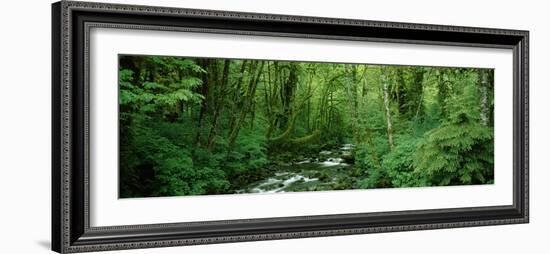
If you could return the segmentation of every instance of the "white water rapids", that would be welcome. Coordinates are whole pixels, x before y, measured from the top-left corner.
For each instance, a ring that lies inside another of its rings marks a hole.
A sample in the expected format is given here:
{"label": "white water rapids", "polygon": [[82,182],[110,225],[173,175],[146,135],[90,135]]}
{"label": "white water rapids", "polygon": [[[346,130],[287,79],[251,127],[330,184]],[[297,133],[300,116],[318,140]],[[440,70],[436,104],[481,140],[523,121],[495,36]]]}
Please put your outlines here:
{"label": "white water rapids", "polygon": [[[301,161],[286,164],[290,170],[286,170],[274,173],[272,176],[264,180],[257,182],[245,190],[241,190],[240,193],[246,192],[251,193],[284,193],[288,187],[294,184],[300,184],[317,181],[322,184],[322,181],[318,178],[304,175],[303,172],[297,171],[299,172],[294,171],[296,167],[301,167],[318,168],[319,170],[323,170],[323,168],[340,167],[345,167],[350,165],[345,163],[343,158],[338,156],[349,156],[354,148],[354,145],[350,144],[345,144],[336,150],[331,151],[327,150],[319,151],[319,159],[311,158],[307,158]],[[332,177],[331,178],[327,181],[331,181]]]}

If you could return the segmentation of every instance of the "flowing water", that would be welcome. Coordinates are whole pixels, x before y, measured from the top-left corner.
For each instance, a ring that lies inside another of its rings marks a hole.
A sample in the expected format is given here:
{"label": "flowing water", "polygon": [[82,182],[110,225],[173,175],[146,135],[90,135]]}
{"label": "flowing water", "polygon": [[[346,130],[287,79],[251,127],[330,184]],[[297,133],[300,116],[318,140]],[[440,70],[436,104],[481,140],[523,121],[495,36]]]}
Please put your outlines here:
{"label": "flowing water", "polygon": [[252,183],[246,188],[238,192],[241,193],[277,193],[301,191],[330,190],[334,189],[341,179],[349,176],[349,171],[353,168],[353,164],[345,163],[351,157],[354,146],[350,144],[345,144],[337,149],[320,151],[318,156],[298,161],[288,162],[278,166],[276,171],[272,175],[265,179]]}

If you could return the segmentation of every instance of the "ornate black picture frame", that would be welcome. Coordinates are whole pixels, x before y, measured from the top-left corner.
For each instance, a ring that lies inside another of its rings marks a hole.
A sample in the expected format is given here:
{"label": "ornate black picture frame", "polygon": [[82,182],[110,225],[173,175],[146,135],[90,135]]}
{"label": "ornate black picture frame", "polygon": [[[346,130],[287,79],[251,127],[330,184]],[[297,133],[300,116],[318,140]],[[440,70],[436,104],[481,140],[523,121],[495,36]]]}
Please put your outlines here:
{"label": "ornate black picture frame", "polygon": [[[528,31],[371,21],[247,13],[81,2],[62,1],[53,4],[52,12],[52,249],[57,252],[64,253],[232,242],[356,234],[523,223],[529,222],[529,124],[528,74],[529,70]],[[173,31],[204,31],[220,33],[364,41],[432,45],[442,45],[513,49],[513,134],[513,192],[513,205],[385,212],[236,220],[102,227],[91,227],[89,222],[90,210],[88,144],[89,114],[88,87],[87,79],[89,74],[87,63],[89,51],[88,31],[92,27],[110,27],[134,29]]]}

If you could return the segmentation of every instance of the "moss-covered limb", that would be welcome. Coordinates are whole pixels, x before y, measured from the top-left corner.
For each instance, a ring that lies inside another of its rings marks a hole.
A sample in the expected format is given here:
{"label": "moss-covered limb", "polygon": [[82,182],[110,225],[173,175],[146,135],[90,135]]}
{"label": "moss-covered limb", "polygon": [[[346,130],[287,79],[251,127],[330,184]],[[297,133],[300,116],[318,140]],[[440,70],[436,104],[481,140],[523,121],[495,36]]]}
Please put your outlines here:
{"label": "moss-covered limb", "polygon": [[[294,112],[292,115],[285,131],[277,137],[271,138],[268,137],[269,143],[279,143],[288,139],[291,135],[294,130],[296,123],[296,119],[299,114],[304,108],[307,103],[313,95],[313,93],[307,95],[302,101],[293,111]],[[268,134],[270,134],[269,129],[268,130]]]}
{"label": "moss-covered limb", "polygon": [[287,128],[283,133],[276,137],[269,139],[269,143],[272,144],[276,144],[281,143],[288,139],[293,131],[294,131],[295,123],[295,118],[292,118],[292,119]]}
{"label": "moss-covered limb", "polygon": [[290,142],[291,144],[299,146],[303,145],[316,141],[321,135],[321,130],[317,130],[319,129],[315,130],[310,134],[299,138],[292,139]]}

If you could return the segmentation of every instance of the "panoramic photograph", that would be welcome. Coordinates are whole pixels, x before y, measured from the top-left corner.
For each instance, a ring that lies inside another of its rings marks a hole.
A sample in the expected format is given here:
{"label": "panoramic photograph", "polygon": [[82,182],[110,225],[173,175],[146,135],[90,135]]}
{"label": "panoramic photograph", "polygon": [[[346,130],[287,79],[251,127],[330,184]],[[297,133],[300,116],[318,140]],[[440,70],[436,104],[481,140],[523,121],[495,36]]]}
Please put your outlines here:
{"label": "panoramic photograph", "polygon": [[291,192],[494,184],[494,69],[451,67],[408,66],[369,64],[208,58],[168,56],[119,55],[118,75],[119,105],[119,198],[132,198],[232,194],[270,194]]}

